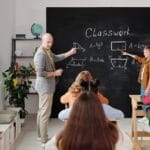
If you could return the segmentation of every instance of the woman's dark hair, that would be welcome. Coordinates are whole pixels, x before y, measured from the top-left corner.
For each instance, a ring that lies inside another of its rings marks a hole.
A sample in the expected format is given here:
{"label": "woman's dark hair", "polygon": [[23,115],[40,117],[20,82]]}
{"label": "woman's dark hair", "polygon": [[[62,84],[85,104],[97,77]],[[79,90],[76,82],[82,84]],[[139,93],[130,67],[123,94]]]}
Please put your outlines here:
{"label": "woman's dark hair", "polygon": [[87,81],[81,80],[80,85],[85,91],[90,91],[96,93],[98,92],[98,88],[100,84],[100,81],[96,79],[95,80],[89,81]]}
{"label": "woman's dark hair", "polygon": [[118,140],[118,131],[115,125],[109,121],[106,117],[101,104],[96,95],[92,92],[83,92],[78,98],[74,104],[69,118],[64,129],[57,137],[57,144],[58,150],[115,150],[115,146]]}

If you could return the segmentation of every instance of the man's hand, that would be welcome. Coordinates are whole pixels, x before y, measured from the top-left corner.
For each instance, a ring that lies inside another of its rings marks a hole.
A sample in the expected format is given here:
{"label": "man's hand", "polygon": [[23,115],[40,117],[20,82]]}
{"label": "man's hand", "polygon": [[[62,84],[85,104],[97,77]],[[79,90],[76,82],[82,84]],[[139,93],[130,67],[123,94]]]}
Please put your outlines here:
{"label": "man's hand", "polygon": [[77,53],[77,52],[76,48],[74,48],[70,49],[67,53],[66,51],[65,56],[66,58]]}
{"label": "man's hand", "polygon": [[54,76],[61,76],[63,72],[63,69],[58,69],[54,71]]}
{"label": "man's hand", "polygon": [[77,49],[76,48],[72,48],[69,52],[70,52],[70,56],[76,54],[77,53]]}

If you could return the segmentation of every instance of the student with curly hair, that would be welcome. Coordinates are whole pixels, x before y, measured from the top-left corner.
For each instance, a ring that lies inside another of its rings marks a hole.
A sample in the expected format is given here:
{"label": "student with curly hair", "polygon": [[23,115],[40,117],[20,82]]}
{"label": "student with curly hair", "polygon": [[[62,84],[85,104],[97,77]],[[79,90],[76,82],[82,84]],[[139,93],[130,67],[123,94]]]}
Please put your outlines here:
{"label": "student with curly hair", "polygon": [[[76,98],[80,93],[83,89],[80,85],[80,83],[82,80],[85,81],[93,81],[93,78],[90,72],[86,70],[82,71],[77,75],[77,77],[75,79],[75,80],[69,88],[67,92],[62,96],[61,97],[60,99],[62,104],[68,104],[69,106],[70,107],[71,107],[76,99]],[[98,91],[97,95],[100,99],[101,102],[105,104],[108,104],[109,102],[109,100],[105,97],[99,92]]]}
{"label": "student with curly hair", "polygon": [[[94,80],[90,72],[85,70],[86,71],[81,71],[77,76],[75,80],[72,84],[68,90],[60,99],[62,104],[68,104],[69,106],[70,107],[63,110],[59,113],[58,117],[60,120],[64,120],[68,119],[69,115],[73,105],[77,98],[83,91],[88,90],[86,91],[93,90],[96,94],[97,96],[99,101],[101,102],[106,115],[109,119],[120,119],[124,118],[124,113],[121,111],[108,105],[109,101],[109,100],[100,93],[98,89],[99,84],[100,84],[98,80]],[[87,83],[89,86],[89,88],[85,88],[85,87],[81,85],[81,81],[82,83],[83,81],[87,82]],[[91,86],[92,84],[93,86],[92,88]],[[91,82],[91,85],[90,84]]]}

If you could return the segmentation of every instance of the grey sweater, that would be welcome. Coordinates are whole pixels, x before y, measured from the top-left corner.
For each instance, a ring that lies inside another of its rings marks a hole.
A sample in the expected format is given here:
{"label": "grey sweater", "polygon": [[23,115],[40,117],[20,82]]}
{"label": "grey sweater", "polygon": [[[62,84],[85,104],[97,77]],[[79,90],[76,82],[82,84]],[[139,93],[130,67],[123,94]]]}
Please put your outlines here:
{"label": "grey sweater", "polygon": [[[34,63],[35,67],[36,75],[35,90],[39,93],[54,93],[55,89],[55,77],[47,77],[48,73],[49,72],[53,71],[53,68],[51,62],[49,58],[42,47],[40,46],[37,51],[34,57]],[[56,55],[52,53],[53,57],[55,62],[60,61],[64,59],[65,59],[65,55],[63,54]]]}

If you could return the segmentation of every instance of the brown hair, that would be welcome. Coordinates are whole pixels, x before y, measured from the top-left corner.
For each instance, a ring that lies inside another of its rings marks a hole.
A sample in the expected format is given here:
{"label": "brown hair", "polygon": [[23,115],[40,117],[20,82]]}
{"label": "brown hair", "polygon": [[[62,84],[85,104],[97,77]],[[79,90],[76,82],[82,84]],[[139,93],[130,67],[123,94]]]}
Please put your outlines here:
{"label": "brown hair", "polygon": [[102,106],[100,102],[94,93],[90,92],[84,92],[77,98],[79,99],[75,102],[73,107],[69,118],[64,129],[57,137],[57,144],[58,150],[115,150],[115,146],[117,142],[118,138],[118,131],[115,125],[109,121],[107,119],[104,113]]}
{"label": "brown hair", "polygon": [[75,79],[75,80],[72,84],[69,89],[69,91],[73,93],[77,93],[77,94],[81,92],[82,90],[83,92],[83,89],[80,85],[80,84],[82,80],[87,81],[92,81],[93,79],[93,78],[90,72],[86,70],[82,71],[77,75],[77,77]]}
{"label": "brown hair", "polygon": [[79,73],[75,79],[75,83],[76,82],[80,83],[81,81],[82,80],[87,81],[91,81],[93,78],[90,72],[86,70],[82,71]]}
{"label": "brown hair", "polygon": [[146,45],[145,44],[144,49],[146,49],[150,50],[150,45]]}

